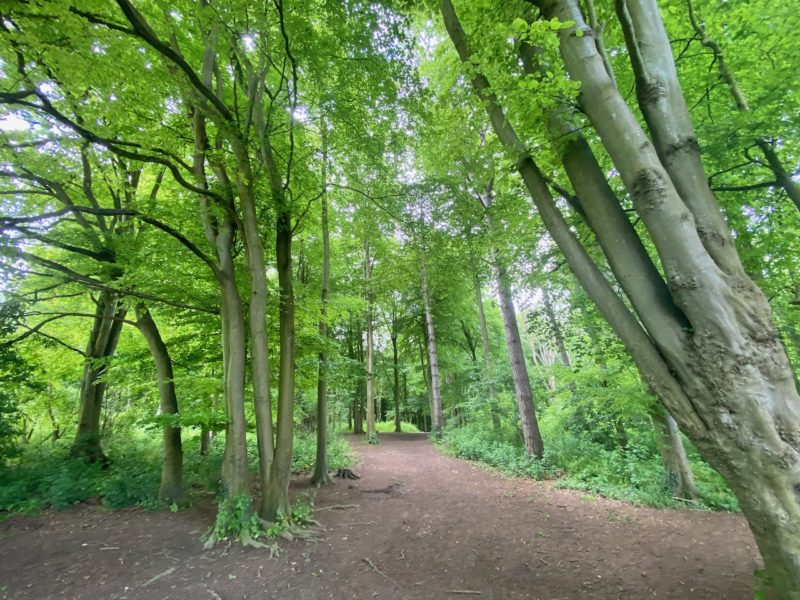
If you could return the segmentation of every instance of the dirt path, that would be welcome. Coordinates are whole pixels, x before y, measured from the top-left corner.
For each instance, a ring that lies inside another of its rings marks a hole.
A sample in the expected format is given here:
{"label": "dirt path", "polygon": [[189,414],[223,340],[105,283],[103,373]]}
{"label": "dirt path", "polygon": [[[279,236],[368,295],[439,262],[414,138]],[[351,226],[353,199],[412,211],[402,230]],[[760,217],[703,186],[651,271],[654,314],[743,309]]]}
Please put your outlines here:
{"label": "dirt path", "polygon": [[[510,479],[439,454],[421,434],[382,434],[380,446],[367,446],[351,437],[362,462],[355,470],[363,478],[350,482],[340,481],[316,493],[316,518],[326,527],[318,542],[283,542],[280,557],[271,560],[265,551],[222,546],[203,553],[199,539],[214,517],[211,504],[174,514],[131,510],[114,512],[88,506],[0,524],[0,598],[27,599],[67,598],[232,600],[266,598],[285,600],[348,599],[542,599],[741,599],[752,598],[752,573],[756,565],[755,545],[743,519],[736,515],[634,508],[618,502],[553,488],[549,483]],[[330,509],[334,505],[358,505],[352,508]],[[308,489],[302,482],[294,490]]]}

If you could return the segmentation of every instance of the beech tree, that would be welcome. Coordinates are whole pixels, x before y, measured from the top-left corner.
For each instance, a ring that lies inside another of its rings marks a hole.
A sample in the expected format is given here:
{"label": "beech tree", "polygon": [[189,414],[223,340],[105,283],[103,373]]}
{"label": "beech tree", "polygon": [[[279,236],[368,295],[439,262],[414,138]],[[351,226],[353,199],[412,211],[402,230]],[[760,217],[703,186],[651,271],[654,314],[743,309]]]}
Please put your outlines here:
{"label": "beech tree", "polygon": [[[611,228],[591,221],[587,208],[602,197],[578,197],[612,268],[637,277],[635,282],[617,276],[640,321],[630,312],[570,230],[537,163],[507,117],[478,56],[473,55],[450,0],[443,0],[441,7],[445,25],[462,62],[474,66],[467,70],[474,88],[485,105],[496,134],[511,156],[544,222],[577,277],[629,349],[644,378],[707,459],[724,476],[736,494],[758,543],[773,587],[789,598],[800,588],[797,518],[800,508],[794,489],[799,470],[800,401],[785,353],[772,322],[767,301],[742,268],[729,231],[705,175],[696,138],[676,74],[671,49],[655,3],[647,0],[616,3],[637,85],[638,105],[646,120],[651,140],[614,84],[597,43],[597,34],[587,23],[577,2],[570,0],[532,3],[532,11],[515,4],[518,34],[546,47],[551,28],[557,30],[563,67],[580,86],[578,100],[619,173],[656,251],[666,279],[644,260],[636,245],[622,245]],[[636,235],[627,218],[617,224],[635,241]],[[619,214],[612,205],[608,214]]]}

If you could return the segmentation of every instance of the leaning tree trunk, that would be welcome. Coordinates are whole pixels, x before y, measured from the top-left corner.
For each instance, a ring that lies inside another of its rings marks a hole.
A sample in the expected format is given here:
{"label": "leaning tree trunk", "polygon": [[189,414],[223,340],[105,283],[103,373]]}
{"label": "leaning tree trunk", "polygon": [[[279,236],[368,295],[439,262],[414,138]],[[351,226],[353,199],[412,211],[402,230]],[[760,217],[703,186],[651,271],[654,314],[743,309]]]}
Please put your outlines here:
{"label": "leaning tree trunk", "polygon": [[435,438],[440,438],[442,434],[442,427],[443,423],[441,394],[437,344],[431,305],[427,267],[425,259],[423,257],[421,268],[421,280],[428,348],[432,405],[432,432]]}
{"label": "leaning tree trunk", "polygon": [[[178,415],[179,411],[177,398],[175,390],[172,363],[168,350],[152,317],[144,304],[140,303],[136,306],[136,325],[147,341],[156,369],[159,393],[159,415]],[[159,499],[168,504],[182,502],[184,497],[182,480],[183,460],[181,437],[181,428],[175,424],[166,423],[163,428],[162,439],[162,464]]]}
{"label": "leaning tree trunk", "polygon": [[[586,104],[587,113],[612,158],[659,253],[676,304],[683,309],[691,326],[679,357],[670,354],[670,364],[693,403],[693,415],[687,415],[686,407],[668,407],[709,463],[727,479],[747,517],[765,562],[766,574],[777,593],[787,598],[800,598],[800,442],[800,402],[788,362],[771,319],[767,301],[743,271],[719,207],[707,184],[697,143],[675,71],[668,40],[654,1],[638,0],[618,5],[636,76],[638,101],[653,136],[652,146],[620,96],[611,92],[584,43],[566,31],[561,36],[561,51],[572,77],[582,82],[584,95],[604,100]],[[564,20],[575,19],[578,27],[583,27],[577,3],[565,0],[545,6],[546,15]],[[684,425],[689,417],[703,421],[700,428]]]}
{"label": "leaning tree trunk", "polygon": [[367,304],[366,311],[366,336],[367,340],[366,357],[366,395],[367,429],[367,443],[372,444],[378,444],[376,425],[374,355],[373,330],[373,311],[371,285],[371,261],[369,240],[365,238],[365,260],[364,264],[365,284],[365,291]]}
{"label": "leaning tree trunk", "polygon": [[290,214],[284,210],[279,213],[277,220],[276,254],[280,296],[279,327],[280,347],[277,434],[274,459],[264,505],[265,510],[260,516],[267,521],[274,523],[279,515],[290,515],[288,488],[291,470],[293,446],[293,420],[295,377],[295,312],[291,262],[292,230]]}
{"label": "leaning tree trunk", "polygon": [[119,297],[115,293],[104,291],[98,297],[92,329],[87,347],[80,387],[79,419],[77,432],[71,448],[71,454],[91,462],[99,462],[106,463],[108,460],[102,449],[100,437],[100,425],[103,401],[107,384],[103,378],[107,372],[119,339],[126,310],[120,303]]}
{"label": "leaning tree trunk", "polygon": [[669,488],[674,498],[688,498],[692,500],[700,499],[700,494],[696,486],[694,478],[678,428],[677,424],[673,418],[662,410],[656,409],[651,412],[651,420],[653,424],[656,440],[665,467]]}
{"label": "leaning tree trunk", "polygon": [[527,454],[541,458],[543,454],[543,445],[535,412],[533,397],[525,361],[524,354],[511,292],[504,269],[500,266],[498,252],[493,249],[493,256],[494,270],[506,336],[508,350],[524,442]]}
{"label": "leaning tree trunk", "polygon": [[[576,23],[559,31],[562,56],[572,79],[581,83],[585,110],[616,167],[661,259],[672,298],[689,327],[670,322],[667,313],[660,333],[648,327],[652,340],[647,337],[577,242],[553,204],[545,181],[506,119],[484,75],[473,76],[473,85],[484,100],[498,137],[519,159],[517,166],[551,234],[584,287],[625,344],[644,377],[709,463],[726,478],[746,515],[764,559],[768,581],[781,598],[800,598],[800,504],[796,487],[800,477],[800,402],[786,356],[770,319],[768,302],[744,274],[713,194],[708,193],[697,146],[674,73],[670,48],[654,3],[633,1],[624,8],[623,22],[637,78],[641,108],[654,135],[654,147],[609,78],[576,0],[544,0],[537,2],[546,18]],[[462,60],[469,58],[463,33],[448,0],[442,2],[447,25]],[[640,318],[658,316],[658,310],[638,313]]]}
{"label": "leaning tree trunk", "polygon": [[[491,251],[494,276],[498,291],[512,375],[525,448],[527,454],[541,458],[543,454],[543,444],[538,426],[532,392],[529,379],[511,291],[505,270],[502,266],[498,248],[494,246]],[[494,224],[489,211],[493,202],[493,180],[490,180],[485,191],[480,197],[484,210],[484,220],[490,235],[494,235]]]}

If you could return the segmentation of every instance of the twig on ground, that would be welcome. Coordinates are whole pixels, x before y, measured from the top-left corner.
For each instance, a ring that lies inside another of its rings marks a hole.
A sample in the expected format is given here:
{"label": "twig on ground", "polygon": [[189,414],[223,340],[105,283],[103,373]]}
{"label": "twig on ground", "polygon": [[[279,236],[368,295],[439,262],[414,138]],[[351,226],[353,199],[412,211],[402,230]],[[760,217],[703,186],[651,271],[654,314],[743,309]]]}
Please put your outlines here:
{"label": "twig on ground", "polygon": [[374,570],[383,577],[388,580],[394,582],[394,580],[379,569],[376,566],[370,559],[365,557],[362,560],[369,564],[373,570]]}
{"label": "twig on ground", "polygon": [[448,593],[456,594],[475,595],[482,595],[482,591],[472,590],[448,590]]}
{"label": "twig on ground", "polygon": [[400,556],[396,558],[398,559],[396,560],[403,560],[405,559],[404,550],[405,549],[401,549]]}
{"label": "twig on ground", "polygon": [[215,599],[213,600],[222,600],[222,597],[214,591],[210,589],[207,588],[208,593]]}
{"label": "twig on ground", "polygon": [[334,505],[323,507],[315,508],[314,511],[319,512],[327,510],[341,510],[360,507],[358,504],[347,504],[343,505]]}
{"label": "twig on ground", "polygon": [[343,527],[346,526],[360,526],[373,525],[375,524],[374,520],[369,522],[357,522],[345,523],[338,525]]}
{"label": "twig on ground", "polygon": [[678,501],[682,502],[699,506],[700,502],[696,500],[673,496],[672,499]]}
{"label": "twig on ground", "polygon": [[142,587],[146,587],[158,580],[175,572],[178,569],[175,567],[170,567],[170,568],[155,576],[140,586]]}

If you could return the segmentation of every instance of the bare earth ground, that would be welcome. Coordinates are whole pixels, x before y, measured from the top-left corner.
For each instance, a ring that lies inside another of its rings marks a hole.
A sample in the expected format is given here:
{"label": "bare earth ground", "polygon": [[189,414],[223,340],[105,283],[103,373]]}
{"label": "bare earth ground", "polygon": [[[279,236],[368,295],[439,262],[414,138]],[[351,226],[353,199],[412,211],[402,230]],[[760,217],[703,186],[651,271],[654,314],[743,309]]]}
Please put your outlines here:
{"label": "bare earth ground", "polygon": [[[738,515],[689,511],[643,509],[573,491],[554,489],[550,483],[507,478],[437,452],[422,434],[382,434],[380,446],[367,446],[358,438],[349,438],[362,463],[353,469],[363,477],[357,481],[340,481],[317,492],[315,517],[325,526],[317,542],[281,541],[282,553],[271,560],[267,551],[223,545],[203,552],[200,536],[214,519],[211,502],[178,513],[131,510],[112,512],[96,506],[82,506],[33,518],[17,518],[0,525],[0,598],[41,600],[52,598],[231,600],[265,598],[286,600],[345,599],[533,599],[614,598],[752,599],[752,573],[758,564],[754,542],[744,520]],[[309,489],[303,480],[292,487],[296,493]]]}

